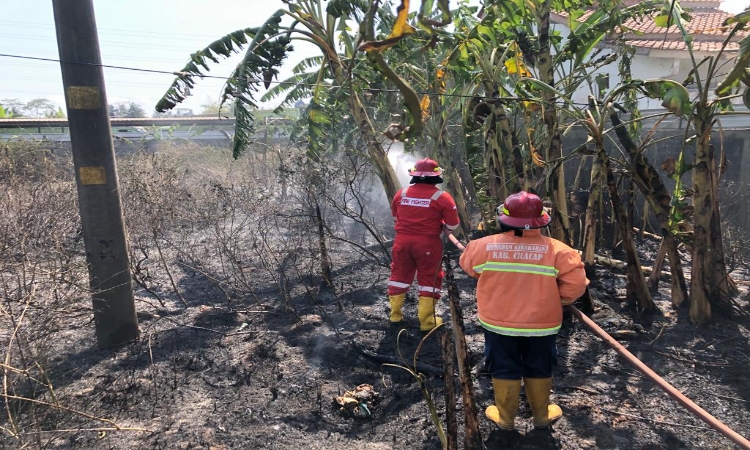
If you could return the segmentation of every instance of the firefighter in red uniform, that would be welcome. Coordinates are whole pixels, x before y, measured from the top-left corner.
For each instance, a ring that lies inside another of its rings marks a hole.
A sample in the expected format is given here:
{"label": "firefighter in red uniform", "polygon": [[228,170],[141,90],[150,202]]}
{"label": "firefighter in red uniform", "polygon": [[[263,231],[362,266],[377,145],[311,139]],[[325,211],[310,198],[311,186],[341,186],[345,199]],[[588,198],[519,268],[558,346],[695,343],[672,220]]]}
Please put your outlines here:
{"label": "firefighter in red uniform", "polygon": [[443,323],[441,318],[435,316],[435,302],[440,298],[443,275],[441,267],[442,250],[443,246],[441,236],[445,228],[449,234],[459,226],[459,220],[454,199],[435,185],[443,182],[442,175],[443,171],[434,160],[426,158],[417,162],[408,173],[412,178],[409,186],[397,192],[391,206],[396,235],[392,251],[391,273],[388,284],[388,293],[391,307],[390,318],[391,323],[400,323],[403,319],[402,309],[406,294],[412,284],[416,272],[419,296],[418,305],[418,316],[421,330],[426,332]]}
{"label": "firefighter in red uniform", "polygon": [[472,241],[467,246],[459,261],[464,272],[477,279],[477,313],[480,324],[484,329],[486,363],[492,377],[495,404],[486,409],[486,415],[503,429],[513,430],[523,380],[535,427],[544,428],[563,415],[561,408],[549,402],[553,367],[557,362],[556,337],[562,322],[562,306],[572,303],[583,294],[588,283],[580,256],[576,251],[558,240],[541,235],[539,228],[548,225],[551,219],[538,196],[525,192],[519,192],[508,197],[498,210],[501,233]]}

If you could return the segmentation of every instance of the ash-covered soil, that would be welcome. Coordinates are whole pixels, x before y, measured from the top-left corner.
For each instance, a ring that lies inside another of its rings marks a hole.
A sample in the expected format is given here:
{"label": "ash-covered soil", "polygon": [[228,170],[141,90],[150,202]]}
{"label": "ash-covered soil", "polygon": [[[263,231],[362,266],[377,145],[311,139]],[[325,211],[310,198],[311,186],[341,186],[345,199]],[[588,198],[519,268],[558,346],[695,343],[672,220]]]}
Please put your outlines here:
{"label": "ash-covered soil", "polygon": [[[47,373],[61,405],[91,417],[60,410],[57,422],[33,438],[48,448],[123,449],[369,449],[438,449],[442,447],[420,386],[411,372],[415,352],[425,334],[419,331],[414,296],[407,299],[404,327],[392,327],[387,320],[386,282],[389,268],[362,258],[358,252],[337,252],[333,264],[334,291],[317,289],[320,280],[289,277],[286,288],[259,269],[253,279],[252,295],[236,299],[203,274],[185,267],[173,274],[188,307],[172,296],[164,295],[165,308],[141,285],[137,291],[141,340],[116,350],[96,348],[93,325],[72,317],[67,327],[60,330],[47,361]],[[560,357],[551,398],[561,406],[565,415],[548,431],[532,430],[528,406],[521,404],[515,433],[500,432],[482,413],[492,401],[491,380],[482,370],[483,335],[475,320],[474,281],[456,268],[472,368],[474,393],[485,448],[548,449],[732,449],[734,444],[687,411],[626,362],[569,314],[557,341]],[[696,328],[688,321],[686,309],[672,309],[666,280],[655,298],[660,312],[643,317],[624,301],[625,277],[613,269],[598,267],[590,290],[597,303],[593,319],[660,375],[710,413],[744,436],[750,436],[750,376],[750,319],[716,316],[710,325]],[[443,368],[439,335],[435,333],[422,343],[417,362],[424,368],[423,383],[444,423],[446,407],[443,377],[430,372]],[[370,384],[376,393],[364,410],[341,410],[334,399],[362,384]],[[459,423],[459,448],[463,448],[463,410],[461,398],[455,398]],[[19,440],[5,436],[1,447],[17,449]],[[646,261],[655,249],[653,243],[641,242]],[[445,294],[438,311],[450,323]],[[746,292],[737,301],[748,312]],[[103,430],[115,424],[121,431]]]}

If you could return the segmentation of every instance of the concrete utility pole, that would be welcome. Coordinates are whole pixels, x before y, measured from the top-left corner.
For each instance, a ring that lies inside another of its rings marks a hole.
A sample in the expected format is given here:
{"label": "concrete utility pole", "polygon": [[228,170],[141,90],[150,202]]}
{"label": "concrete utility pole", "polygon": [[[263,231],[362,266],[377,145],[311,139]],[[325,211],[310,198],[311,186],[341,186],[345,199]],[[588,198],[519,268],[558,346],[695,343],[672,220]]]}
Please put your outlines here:
{"label": "concrete utility pole", "polygon": [[101,348],[125,343],[136,339],[139,333],[135,309],[132,283],[115,160],[94,10],[93,0],[52,0],[68,117],[84,238],[94,310],[97,340]]}

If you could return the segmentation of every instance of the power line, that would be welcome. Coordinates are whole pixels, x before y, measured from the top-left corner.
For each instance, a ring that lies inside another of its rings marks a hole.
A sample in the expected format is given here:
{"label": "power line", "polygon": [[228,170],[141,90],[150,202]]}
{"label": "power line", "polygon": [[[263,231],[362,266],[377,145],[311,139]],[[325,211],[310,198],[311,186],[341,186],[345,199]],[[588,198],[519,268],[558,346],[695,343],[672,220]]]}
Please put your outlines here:
{"label": "power line", "polygon": [[[159,42],[155,44],[152,42],[130,42],[110,41],[106,39],[102,39],[100,43],[100,47],[105,48],[112,47],[116,47],[138,49],[169,50],[184,50],[187,47],[171,45],[163,45]],[[48,42],[56,42],[56,37],[22,35],[9,33],[0,33],[0,37],[7,38],[14,38],[21,39],[25,41]],[[198,44],[197,40],[195,45],[205,47],[205,41],[200,41],[204,44]]]}
{"label": "power line", "polygon": [[[68,62],[57,59],[25,56],[0,53],[0,57],[5,57],[26,60],[32,60],[50,62],[95,66],[104,68],[133,71],[138,72],[162,74],[170,74],[176,76],[183,75],[179,72],[119,66],[81,62]],[[318,85],[311,83],[306,83],[268,80],[268,81],[257,78],[247,78],[248,83],[265,83],[282,85],[314,87]],[[499,99],[496,97],[491,97],[474,95],[452,94],[441,94],[430,92],[416,92],[420,95],[437,96],[473,99],[471,98],[490,99]],[[368,91],[373,92],[399,93],[399,89],[391,89],[369,88]],[[227,77],[207,75],[204,74],[195,76],[204,79],[217,79],[226,80]],[[538,98],[523,98],[517,97],[510,100],[540,101]],[[583,106],[588,106],[588,103],[579,103],[570,101],[567,103]],[[330,85],[327,87],[344,87],[342,86]]]}
{"label": "power line", "polygon": [[[53,83],[62,83],[61,77],[47,77],[25,76],[12,76],[0,75],[0,80],[34,81],[40,81],[52,84]],[[116,81],[107,81],[107,86],[122,86],[138,88],[139,87],[164,87],[165,83],[154,82],[120,81],[114,80]],[[194,91],[200,91],[202,87],[198,86],[192,89]],[[213,89],[212,86],[206,89]]]}
{"label": "power line", "polygon": [[[133,53],[123,54],[125,55],[108,53],[102,55],[102,59],[120,59],[137,61],[172,62],[184,62],[187,58],[164,58],[159,58],[137,57],[133,57]],[[23,52],[30,55],[38,56],[42,58],[48,58],[52,59],[56,58],[56,47],[54,47],[49,50],[44,51],[26,50]],[[0,53],[14,51],[10,49],[5,50],[0,45]]]}
{"label": "power line", "polygon": [[[175,51],[169,51],[167,57],[152,55],[148,55],[153,57],[134,56],[134,53],[123,54],[107,53],[102,54],[102,60],[117,60],[138,61],[157,62],[166,63],[183,64],[190,59],[189,55],[184,57],[180,56],[175,56]],[[53,51],[42,51],[26,50],[24,53],[42,58],[54,59],[56,56]],[[311,55],[320,56],[320,53],[312,52],[299,52],[295,49],[294,53],[307,58]],[[0,45],[0,53],[13,51],[16,49],[4,49]],[[239,53],[231,56],[234,57],[240,57],[243,55]],[[186,54],[190,51],[182,49]],[[297,64],[297,62],[292,62],[292,64]],[[285,64],[289,62],[285,60]],[[230,61],[228,59],[224,61]]]}
{"label": "power line", "polygon": [[[188,58],[182,58],[178,59],[170,58],[142,58],[125,56],[107,55],[102,55],[102,58],[105,62],[121,60],[125,61],[148,62],[159,62],[165,64],[184,64]],[[43,64],[47,61],[15,61],[5,63],[4,66],[16,66],[29,68],[34,67],[38,67],[37,64]],[[51,56],[47,53],[39,53],[40,57],[54,58],[55,56]],[[0,48],[0,53],[4,51]]]}
{"label": "power line", "polygon": [[[62,88],[62,80],[60,77],[54,78],[55,77],[13,76],[0,75],[0,80],[10,80],[36,82],[37,81],[45,82],[47,84],[57,84]],[[165,89],[165,82],[148,82],[126,81],[116,81],[107,81],[107,86],[121,86],[135,88],[151,87]],[[191,89],[194,94],[203,92],[214,91],[218,86],[214,81],[213,84],[209,82]],[[21,92],[14,89],[12,92]]]}
{"label": "power line", "polygon": [[[216,39],[216,36],[209,35],[195,34],[166,33],[150,31],[130,30],[109,28],[97,27],[97,30],[105,33],[103,34],[114,34],[137,35],[147,34],[159,36],[175,36],[175,39],[182,40],[182,37],[186,37],[199,38],[203,37]],[[0,24],[20,28],[32,28],[52,30],[55,29],[54,25],[45,23],[33,22],[7,21],[0,21]],[[177,38],[178,35],[181,38]]]}
{"label": "power line", "polygon": [[[67,62],[52,58],[34,57],[1,53],[0,56],[25,60],[31,60],[60,63],[84,65],[123,70],[127,70],[141,72],[165,74],[170,74],[179,76],[178,72],[138,68],[100,64],[81,62]],[[225,77],[217,77],[208,75],[204,75],[203,78],[220,78],[225,79]]]}

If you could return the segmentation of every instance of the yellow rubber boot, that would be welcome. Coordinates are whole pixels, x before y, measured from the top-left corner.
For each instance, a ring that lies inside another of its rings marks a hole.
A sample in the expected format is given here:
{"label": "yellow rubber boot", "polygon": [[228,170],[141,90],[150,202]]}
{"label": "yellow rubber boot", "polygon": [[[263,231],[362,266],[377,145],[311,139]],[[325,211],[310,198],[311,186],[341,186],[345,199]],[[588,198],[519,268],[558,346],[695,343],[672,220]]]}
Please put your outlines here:
{"label": "yellow rubber boot", "polygon": [[495,404],[486,408],[485,415],[502,429],[510,431],[514,429],[514,422],[519,406],[519,398],[521,386],[521,379],[515,380],[498,379],[492,378],[494,393]]}
{"label": "yellow rubber boot", "polygon": [[420,324],[420,331],[429,331],[442,324],[442,319],[435,316],[435,308],[436,298],[420,296],[418,304],[418,316]]}
{"label": "yellow rubber boot", "polygon": [[393,323],[400,323],[403,319],[402,308],[404,303],[406,294],[404,293],[402,294],[389,296],[390,305],[391,309],[390,314],[390,321]]}
{"label": "yellow rubber boot", "polygon": [[557,405],[549,403],[549,399],[552,382],[552,377],[549,378],[524,378],[527,399],[531,408],[533,417],[533,423],[536,428],[546,428],[549,424],[563,416],[561,408]]}

